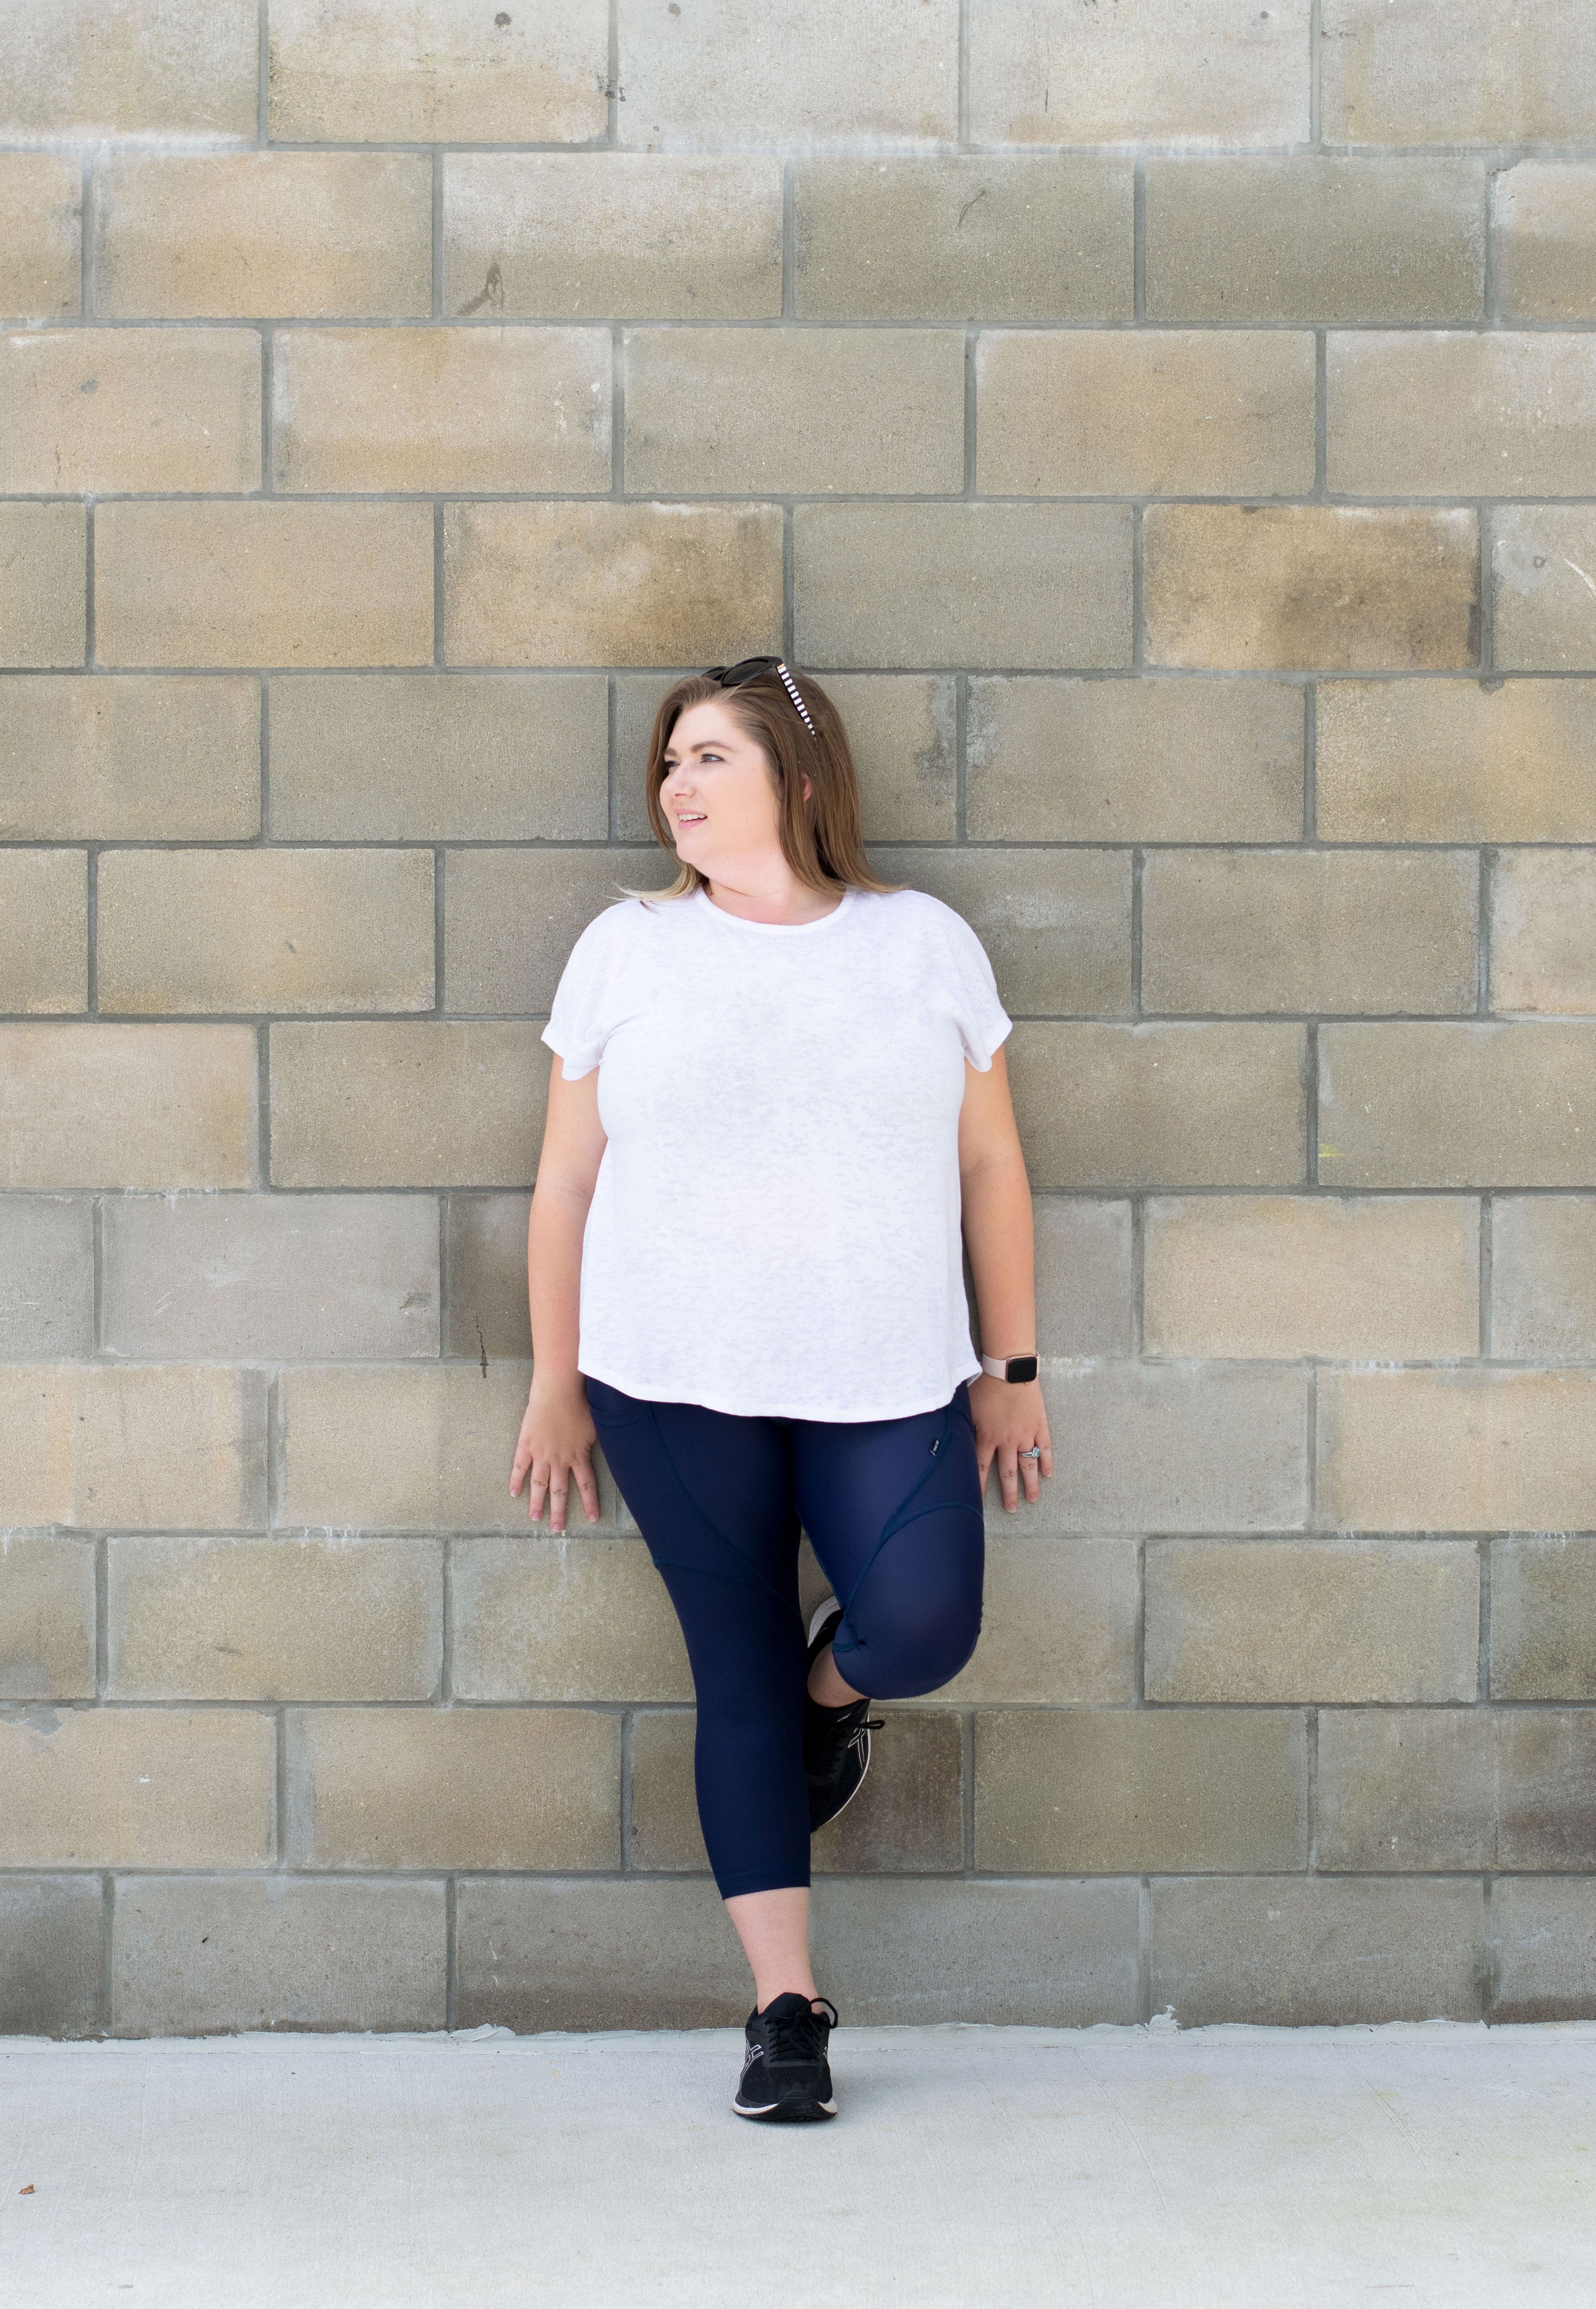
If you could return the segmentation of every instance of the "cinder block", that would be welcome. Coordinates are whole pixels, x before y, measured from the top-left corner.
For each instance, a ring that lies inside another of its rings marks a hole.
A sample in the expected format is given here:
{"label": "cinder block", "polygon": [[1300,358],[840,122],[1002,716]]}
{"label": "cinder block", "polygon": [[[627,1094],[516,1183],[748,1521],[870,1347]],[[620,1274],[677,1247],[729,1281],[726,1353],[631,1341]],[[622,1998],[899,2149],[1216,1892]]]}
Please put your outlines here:
{"label": "cinder block", "polygon": [[796,646],[799,659],[844,666],[1022,668],[1128,666],[1130,662],[1131,512],[1127,506],[1103,504],[1070,506],[962,502],[958,503],[801,505],[794,512]]}
{"label": "cinder block", "polygon": [[1325,0],[1323,19],[1323,134],[1328,143],[1367,145],[1498,144],[1580,139],[1586,134],[1596,92],[1596,61],[1583,0],[1538,0],[1534,9],[1505,19],[1495,0],[1420,0],[1397,10],[1383,0]]}
{"label": "cinder block", "polygon": [[[622,842],[655,843],[646,809],[646,768],[654,721],[660,704],[680,674],[651,672],[617,675],[614,680],[614,748],[617,830]],[[951,839],[956,826],[956,715],[952,679],[947,677],[946,771],[948,779],[947,837]],[[828,672],[824,687],[836,701],[835,675]],[[879,681],[882,676],[855,677],[855,682]],[[794,655],[788,662],[797,666],[799,679],[806,670]],[[877,723],[884,718],[878,708]]]}
{"label": "cinder block", "polygon": [[1208,850],[1152,854],[1145,861],[1143,881],[1143,1002],[1152,1013],[1456,1013],[1474,1010],[1477,996],[1478,860],[1475,853],[1250,850],[1232,853]]}
{"label": "cinder block", "polygon": [[8,22],[5,91],[0,100],[0,135],[8,143],[53,142],[71,138],[85,143],[124,137],[202,137],[220,142],[253,137],[255,132],[258,20],[250,0],[142,0],[135,12],[109,0],[78,0],[78,4],[58,8],[15,7]]}
{"label": "cinder block", "polygon": [[261,339],[254,329],[69,329],[0,337],[0,390],[9,414],[0,450],[0,489],[9,493],[245,490],[258,489],[261,477]]}
{"label": "cinder block", "polygon": [[1590,160],[1540,160],[1527,158],[1495,175],[1494,246],[1497,284],[1502,314],[1509,319],[1578,322],[1596,319],[1596,168]]}
{"label": "cinder block", "polygon": [[82,1011],[87,1004],[87,867],[84,852],[70,850],[19,850],[0,853],[0,1012],[52,1014]]}
{"label": "cinder block", "polygon": [[681,157],[608,151],[591,156],[520,152],[450,152],[444,160],[444,311],[447,316],[592,319],[598,316],[703,320],[777,317],[781,310],[781,169],[768,155]]}
{"label": "cinder block", "polygon": [[1298,1710],[1128,1709],[1098,1711],[1017,1710],[981,1714],[976,1723],[975,1857],[977,1869],[1004,1873],[1048,1872],[1092,1874],[1301,1869],[1307,1857],[1306,1720]]}
{"label": "cinder block", "polygon": [[1303,697],[1298,687],[1263,681],[1186,681],[1153,678],[1084,681],[995,677],[971,681],[967,715],[968,829],[971,840],[1201,842],[1296,840],[1303,825]]}
{"label": "cinder block", "polygon": [[[952,841],[957,829],[956,688],[952,677],[827,674],[824,688],[843,720],[860,787],[864,835],[867,843]],[[626,835],[642,802],[641,779],[633,775],[637,754],[621,756],[634,817],[624,820],[620,831]],[[648,832],[645,817],[638,835]],[[641,757],[646,763],[646,737]]]}
{"label": "cinder block", "polygon": [[847,320],[1108,321],[1133,317],[1133,169],[1128,160],[1071,156],[947,154],[936,157],[801,159],[795,166],[794,310],[802,318]]}
{"label": "cinder block", "polygon": [[[920,1875],[955,1872],[962,1867],[962,1720],[953,1713],[892,1708],[873,1740],[869,1777],[842,1817],[815,1836],[811,1862],[816,1874],[908,1872]],[[704,1872],[709,1868],[693,1790],[694,1712],[684,1708],[637,1714],[633,1722],[630,1867],[652,1872]]]}
{"label": "cinder block", "polygon": [[573,944],[588,923],[620,898],[620,886],[665,887],[672,872],[664,853],[612,849],[472,849],[450,852],[445,867],[444,1004],[451,1013],[548,1013]]}
{"label": "cinder block", "polygon": [[259,1371],[199,1366],[10,1365],[0,1366],[0,1398],[14,1455],[5,1516],[10,1528],[47,1526],[135,1530],[260,1527],[265,1518],[265,1387]]}
{"label": "cinder block", "polygon": [[1596,1371],[1325,1371],[1318,1382],[1319,1515],[1325,1526],[1346,1529],[1580,1531],[1596,1527],[1596,1471],[1588,1444],[1596,1410]]}
{"label": "cinder block", "polygon": [[1325,1712],[1320,1717],[1316,1855],[1323,1869],[1405,1871],[1482,1869],[1588,1870],[1590,1808],[1596,1798],[1596,1710],[1506,1709]]}
{"label": "cinder block", "polygon": [[1311,1197],[1154,1198],[1146,1205],[1144,1232],[1144,1342],[1147,1352],[1162,1356],[1299,1358],[1390,1362],[1474,1356],[1480,1342],[1478,1205],[1462,1198]]}
{"label": "cinder block", "polygon": [[535,1172],[547,1099],[548,1068],[537,1025],[514,1023],[305,1023],[271,1028],[272,1184],[277,1187],[523,1185]]}
{"label": "cinder block", "polygon": [[443,1656],[443,1573],[438,1544],[432,1541],[306,1535],[266,1539],[113,1537],[108,1544],[108,1696],[116,1699],[298,1700],[425,1700],[437,1692]]}
{"label": "cinder block", "polygon": [[528,1282],[529,1194],[453,1194],[447,1198],[444,1221],[448,1286],[444,1354],[470,1358],[502,1357],[530,1362],[531,1352]]}
{"label": "cinder block", "polygon": [[512,675],[309,676],[272,683],[272,833],[289,840],[603,840],[608,827],[607,710],[604,677],[595,674]]}
{"label": "cinder block", "polygon": [[1596,1013],[1596,856],[1587,850],[1505,850],[1493,860],[1489,878],[1490,1008],[1498,1012]]}
{"label": "cinder block", "polygon": [[1168,1540],[1148,1545],[1144,1685],[1150,1700],[1212,1703],[1350,1702],[1381,1703],[1473,1699],[1479,1691],[1480,1566],[1476,1547],[1462,1542],[1226,1541]]}
{"label": "cinder block", "polygon": [[39,2036],[67,2039],[99,2036],[103,2032],[104,1908],[100,1881],[93,1875],[69,1876],[0,1879],[0,2036]]}
{"label": "cinder block", "polygon": [[288,1834],[291,1865],[321,1869],[614,1869],[618,1864],[620,1718],[578,1708],[347,1708],[293,1709],[288,1723]]}
{"label": "cinder block", "polygon": [[642,1539],[591,1535],[579,1503],[574,1531],[561,1538],[544,1527],[502,1538],[477,1537],[459,1541],[450,1553],[453,1639],[452,1692],[456,1699],[496,1701],[684,1701],[693,1698],[693,1682],[675,1612]]}
{"label": "cinder block", "polygon": [[1298,1371],[1146,1364],[1045,1362],[1042,1373],[1054,1448],[1055,1473],[1042,1486],[1043,1514],[1053,1529],[1088,1533],[1282,1531],[1303,1528],[1307,1516],[1307,1378]]}
{"label": "cinder block", "polygon": [[9,152],[0,155],[0,313],[19,318],[50,319],[78,313],[81,306],[81,216],[82,169],[74,155],[44,152]]}
{"label": "cinder block", "polygon": [[1493,1882],[1486,1937],[1495,1978],[1488,2016],[1496,2024],[1564,2021],[1596,2018],[1596,1887],[1587,1880],[1538,1880],[1528,1877],[1504,1877]]}
{"label": "cinder block", "polygon": [[1150,662],[1161,665],[1247,669],[1440,669],[1472,665],[1479,653],[1478,518],[1462,509],[1160,505],[1148,508],[1144,523],[1144,618]]}
{"label": "cinder block", "polygon": [[422,0],[396,13],[368,0],[330,9],[324,0],[274,0],[269,31],[270,134],[280,143],[576,143],[603,137],[607,120],[608,41],[605,0],[559,0],[533,13],[464,11],[452,0]]}
{"label": "cinder block", "polygon": [[57,1535],[11,1534],[0,1548],[0,1699],[5,1701],[91,1699],[95,1695],[95,1569],[93,1544]]}
{"label": "cinder block", "polygon": [[1016,1702],[1107,1706],[1134,1699],[1140,1589],[1134,1539],[1096,1538],[1065,1541],[1005,1528],[988,1532],[981,1636],[971,1662],[936,1695],[939,1702],[983,1705]]}
{"label": "cinder block", "polygon": [[[526,1532],[528,1525],[526,1490],[512,1500],[508,1476],[531,1376],[528,1365],[496,1363],[486,1379],[473,1363],[458,1362],[430,1366],[308,1367],[283,1372],[278,1386],[282,1460],[276,1518],[281,1526],[340,1530]],[[584,1519],[578,1501],[573,1544]]]}
{"label": "cinder block", "polygon": [[1324,1027],[1320,1035],[1320,1180],[1336,1186],[1448,1187],[1596,1185],[1596,1025],[1549,1022],[1350,1025]]}
{"label": "cinder block", "polygon": [[729,663],[768,647],[781,627],[781,513],[773,506],[552,502],[489,502],[445,506],[445,656],[452,665],[563,665]]}
{"label": "cinder block", "polygon": [[661,494],[955,494],[962,490],[964,465],[964,336],[955,330],[826,329],[811,325],[789,329],[640,329],[625,335],[626,412],[625,454],[627,489]]}
{"label": "cinder block", "polygon": [[610,485],[610,340],[608,331],[471,327],[417,330],[287,330],[275,338],[272,376],[275,487],[284,491],[608,491]]}
{"label": "cinder block", "polygon": [[672,19],[645,0],[618,0],[619,74],[629,101],[621,129],[629,140],[675,150],[793,147],[806,151],[867,145],[883,152],[953,142],[958,137],[960,18],[957,0],[919,0],[914,9],[818,15],[787,0],[766,19],[762,39],[751,41],[739,0],[701,0],[691,13]]}
{"label": "cinder block", "polygon": [[103,1205],[102,1337],[110,1353],[135,1358],[278,1361],[436,1356],[439,1341],[438,1215],[435,1200],[425,1196],[303,1195],[281,1194],[120,1196]]}
{"label": "cinder block", "polygon": [[94,190],[95,312],[100,318],[289,317],[314,319],[425,318],[430,307],[431,160],[426,153],[254,151],[116,156],[96,171]]}
{"label": "cinder block", "polygon": [[1333,333],[1327,350],[1327,477],[1331,491],[1355,495],[1552,496],[1585,493],[1596,462],[1596,344],[1583,333],[1413,332]]}
{"label": "cinder block", "polygon": [[86,515],[82,506],[65,504],[0,503],[0,664],[9,668],[82,666],[86,648]]}
{"label": "cinder block", "polygon": [[846,1984],[848,2016],[856,2026],[934,2025],[955,2022],[1063,2027],[1134,2023],[1138,2015],[1137,1887],[1134,1881],[927,1881],[833,1878],[818,1881],[812,1907],[817,1977]]}
{"label": "cinder block", "polygon": [[1037,1296],[1039,1352],[1050,1356],[1126,1356],[1132,1352],[1132,1292],[1131,1209],[1128,1202],[1077,1198],[1046,1193],[1032,1198]]}
{"label": "cinder block", "polygon": [[106,1025],[73,1023],[0,1026],[0,1185],[19,1189],[117,1187],[162,1189],[245,1187],[254,1184],[257,1156],[256,1042],[253,1029],[241,1025]]}
{"label": "cinder block", "polygon": [[1503,1359],[1534,1362],[1596,1361],[1596,1198],[1568,1196],[1499,1198],[1493,1204],[1491,1294],[1493,1353]]}
{"label": "cinder block", "polygon": [[1190,1879],[1153,1884],[1152,1895],[1152,2001],[1154,2011],[1172,2011],[1182,2028],[1236,2021],[1274,2026],[1333,2026],[1436,2019],[1473,2021],[1480,2017],[1480,1957],[1484,1893],[1477,1881],[1284,1880],[1272,1876],[1251,1881]]}
{"label": "cinder block", "polygon": [[1156,157],[1146,165],[1146,304],[1150,318],[1168,322],[1302,321],[1411,324],[1472,321],[1483,317],[1486,174],[1480,161],[1446,157],[1358,159],[1303,151],[1290,156]]}
{"label": "cinder block", "polygon": [[[253,678],[84,675],[65,678],[13,677],[0,684],[0,836],[7,840],[246,840],[260,831],[260,685]],[[0,507],[4,512],[58,509]]]}
{"label": "cinder block", "polygon": [[1589,842],[1596,834],[1596,684],[1574,681],[1509,681],[1491,689],[1471,680],[1377,683],[1333,682],[1320,686],[1317,713],[1317,827],[1320,839],[1334,842]]}
{"label": "cinder block", "polygon": [[1120,1188],[1186,1185],[1297,1185],[1305,1180],[1302,1029],[1283,1024],[1125,1025],[1084,1023],[1018,1025],[1006,1043],[1017,1118],[1033,1188]]}
{"label": "cinder block", "polygon": [[431,852],[395,850],[161,851],[137,849],[102,854],[98,872],[98,992],[102,1012],[266,1012],[432,1009],[435,995],[434,862]]}
{"label": "cinder block", "polygon": [[1309,133],[1309,11],[1307,0],[1291,0],[1265,13],[1235,0],[1132,0],[1109,11],[1062,14],[1013,0],[989,0],[971,27],[970,134],[977,143],[1105,144],[1133,143],[1272,146],[1306,143]]}
{"label": "cinder block", "polygon": [[428,505],[272,502],[259,500],[118,502],[100,506],[96,522],[97,653],[109,665],[391,665],[431,663],[433,653],[433,521]]}
{"label": "cinder block", "polygon": [[275,2029],[356,2031],[441,2029],[446,2027],[446,1895],[444,1882],[317,1881],[271,1873],[258,1878],[130,1878],[117,1881],[112,1928],[113,2033],[119,2037],[191,2037]]}
{"label": "cinder block", "polygon": [[1049,330],[984,332],[977,344],[978,488],[998,495],[1284,496],[1311,491],[1315,465],[1315,340],[1308,331]]}
{"label": "cinder block", "polygon": [[1000,999],[1012,1016],[1128,1014],[1132,1007],[1131,864],[1128,852],[954,849],[893,851],[882,846],[871,853],[877,871],[893,883],[928,891],[958,912],[975,929],[994,966]]}
{"label": "cinder block", "polygon": [[1490,583],[1494,600],[1496,662],[1499,667],[1532,670],[1575,670],[1596,667],[1596,510],[1586,505],[1540,505],[1492,507]]}
{"label": "cinder block", "polygon": [[506,2025],[520,2032],[741,2026],[750,2006],[752,1983],[732,1926],[712,1884],[704,1879],[524,1880],[466,1877],[458,1885],[456,1911],[457,2028]]}
{"label": "cinder block", "polygon": [[93,1207],[86,1198],[30,1194],[0,1196],[0,1356],[9,1361],[50,1361],[90,1356],[94,1351]]}
{"label": "cinder block", "polygon": [[270,1714],[243,1709],[75,1708],[0,1708],[0,1771],[7,1794],[0,1816],[0,1866],[81,1868],[262,1868],[272,1858],[276,1729]]}
{"label": "cinder block", "polygon": [[1507,1536],[1492,1543],[1491,1560],[1490,1694],[1495,1701],[1583,1700],[1596,1699],[1596,1540],[1559,1534],[1549,1536]]}

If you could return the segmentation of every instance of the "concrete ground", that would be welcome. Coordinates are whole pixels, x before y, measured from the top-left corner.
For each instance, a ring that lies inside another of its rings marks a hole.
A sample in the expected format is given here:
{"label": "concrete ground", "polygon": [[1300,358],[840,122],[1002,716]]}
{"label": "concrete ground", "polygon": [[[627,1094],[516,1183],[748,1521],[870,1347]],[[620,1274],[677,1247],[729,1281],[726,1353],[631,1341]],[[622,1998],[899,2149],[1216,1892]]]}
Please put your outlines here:
{"label": "concrete ground", "polygon": [[1447,2309],[1589,2308],[1596,2290],[1596,2024],[1490,2028],[1442,2023],[1291,2031],[1225,2027],[1185,2032],[1157,2023],[1138,2030],[953,2028],[841,2030],[833,2045],[842,2114],[833,2124],[787,2131],[747,2125],[729,2112],[741,2039],[733,2032],[517,2037],[505,2031],[377,2037],[280,2036],[78,2044],[0,2038],[0,2298],[8,2309],[85,2309],[117,2295],[170,2309],[495,2309],[503,2305],[795,2305],[857,2309],[1086,2304],[1092,2309],[1313,2309],[1367,2301]]}

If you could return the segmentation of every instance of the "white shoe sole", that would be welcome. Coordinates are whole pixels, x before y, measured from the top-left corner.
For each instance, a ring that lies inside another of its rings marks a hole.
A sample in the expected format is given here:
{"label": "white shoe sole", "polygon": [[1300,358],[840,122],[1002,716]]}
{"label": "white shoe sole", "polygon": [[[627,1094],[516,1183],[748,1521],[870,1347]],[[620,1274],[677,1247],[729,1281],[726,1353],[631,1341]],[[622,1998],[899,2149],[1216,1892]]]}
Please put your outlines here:
{"label": "white shoe sole", "polygon": [[[758,2119],[771,2116],[781,2105],[778,2102],[755,2108],[741,2104],[735,2097],[731,2105],[735,2113],[745,2117]],[[838,2104],[834,2098],[829,2101],[813,2103],[812,2106],[822,2114],[833,2117],[838,2112]]]}

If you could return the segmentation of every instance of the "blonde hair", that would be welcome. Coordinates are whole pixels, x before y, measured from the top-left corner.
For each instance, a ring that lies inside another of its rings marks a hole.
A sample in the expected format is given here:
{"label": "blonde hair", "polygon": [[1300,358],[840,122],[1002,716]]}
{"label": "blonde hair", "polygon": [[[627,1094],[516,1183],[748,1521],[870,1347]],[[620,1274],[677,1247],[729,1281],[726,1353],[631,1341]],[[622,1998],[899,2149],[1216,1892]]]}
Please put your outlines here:
{"label": "blonde hair", "polygon": [[[843,722],[833,702],[814,678],[789,666],[815,728],[811,735],[773,669],[729,690],[702,673],[684,677],[671,687],[658,707],[651,738],[645,776],[646,803],[651,829],[661,847],[674,854],[675,845],[660,795],[666,774],[664,757],[677,719],[689,707],[717,701],[763,752],[772,773],[777,799],[779,839],[783,855],[799,882],[818,891],[835,891],[850,886],[881,894],[895,889],[875,876],[865,853],[858,777]],[[691,896],[707,879],[697,868],[681,860],[674,883],[660,890],[623,890],[626,897],[658,900]],[[812,796],[803,796],[803,774],[812,782]]]}

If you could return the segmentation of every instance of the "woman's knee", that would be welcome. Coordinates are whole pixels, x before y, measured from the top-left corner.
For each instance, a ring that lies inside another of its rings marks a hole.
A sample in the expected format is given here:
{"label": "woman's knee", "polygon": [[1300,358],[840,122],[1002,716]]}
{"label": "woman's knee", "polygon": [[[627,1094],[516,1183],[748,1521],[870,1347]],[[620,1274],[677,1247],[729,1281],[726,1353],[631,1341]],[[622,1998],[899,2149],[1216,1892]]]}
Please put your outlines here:
{"label": "woman's knee", "polygon": [[960,1673],[975,1651],[981,1626],[981,1592],[979,1579],[932,1594],[923,1589],[913,1596],[858,1598],[848,1615],[853,1643],[841,1631],[833,1652],[839,1673],[858,1689],[879,1699],[905,1699],[926,1695],[941,1688]]}

